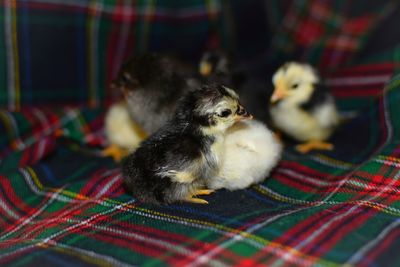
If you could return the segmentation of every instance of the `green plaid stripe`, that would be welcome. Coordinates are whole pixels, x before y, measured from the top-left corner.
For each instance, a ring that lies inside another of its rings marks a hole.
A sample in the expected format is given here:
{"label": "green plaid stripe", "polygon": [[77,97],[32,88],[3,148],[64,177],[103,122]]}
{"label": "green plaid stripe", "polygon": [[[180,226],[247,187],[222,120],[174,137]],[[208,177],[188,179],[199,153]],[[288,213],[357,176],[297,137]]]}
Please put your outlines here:
{"label": "green plaid stripe", "polygon": [[175,52],[179,50],[184,57],[192,59],[204,49],[211,31],[222,32],[224,26],[216,22],[222,7],[218,0],[166,1],[115,1],[111,0],[82,2],[73,0],[67,1],[38,0],[28,1],[6,0],[0,3],[0,61],[4,63],[0,67],[0,107],[6,107],[12,110],[18,110],[24,105],[42,105],[81,104],[97,107],[111,103],[117,96],[109,87],[123,61],[133,54],[150,50]]}
{"label": "green plaid stripe", "polygon": [[[56,108],[42,107],[24,108],[20,111],[0,110],[0,266],[155,266],[162,265],[185,266],[395,266],[400,263],[398,252],[400,204],[399,199],[400,148],[399,144],[400,128],[399,111],[400,85],[398,49],[394,49],[366,59],[360,64],[326,73],[327,81],[338,101],[341,111],[355,113],[356,117],[346,122],[331,140],[335,145],[335,151],[300,155],[288,144],[278,168],[263,183],[244,190],[232,192],[221,190],[206,198],[211,204],[204,206],[182,203],[165,206],[153,206],[140,203],[124,191],[118,166],[111,159],[99,157],[98,151],[105,142],[102,131],[104,109],[61,107]],[[319,15],[328,31],[336,33],[336,20],[344,2],[336,2],[327,8],[326,1],[296,2],[300,9],[287,13],[308,12]],[[87,29],[90,34],[96,34],[96,27],[112,27],[120,24],[104,24],[103,19],[124,17],[115,2],[90,2],[92,11]],[[157,32],[157,24],[178,2],[139,2],[141,12],[148,15],[148,23],[139,27],[140,31]],[[87,105],[99,103],[108,93],[91,91],[91,96],[81,95]],[[378,18],[372,15],[364,25],[366,30],[354,39],[358,50],[362,44],[357,40],[367,34]],[[78,10],[87,8],[79,1],[69,1],[62,5]],[[193,14],[204,14],[201,3],[193,1],[190,10]],[[82,68],[92,75],[93,86],[102,75],[96,78],[97,72],[86,65]],[[131,49],[141,49],[152,44],[156,37],[147,40]],[[206,1],[208,13],[221,7]],[[43,3],[46,8],[55,7],[48,1],[31,1],[36,4]],[[13,10],[8,0],[0,12]],[[55,133],[57,129],[63,129],[63,137],[58,137]],[[202,22],[193,27],[203,32]],[[111,62],[117,62],[106,58],[99,65]],[[310,49],[314,55],[317,48],[311,44]],[[97,50],[107,49],[99,43]],[[125,30],[132,30],[127,21]],[[300,38],[289,31],[288,36]],[[119,47],[117,43],[106,47]],[[17,103],[14,98],[10,105]]]}
{"label": "green plaid stripe", "polygon": [[[380,22],[394,10],[396,6],[394,3],[389,1],[381,3],[373,9],[369,7],[366,8],[361,1],[350,6],[347,1],[337,1],[333,2],[325,1],[305,1],[292,1],[277,30],[272,43],[272,48],[275,58],[280,61],[291,57],[299,58],[320,67],[324,72],[351,63],[356,53],[362,49],[370,34]],[[350,11],[352,7],[359,10],[356,15],[352,15]]]}
{"label": "green plaid stripe", "polygon": [[[346,136],[361,136],[365,129],[361,125],[374,125],[367,139],[360,141],[364,151],[351,149],[342,138],[335,139],[336,151],[328,153],[314,153],[303,157],[289,147],[285,151],[284,158],[273,174],[263,183],[246,190],[232,192],[220,191],[209,197],[210,206],[202,206],[187,204],[177,204],[159,207],[138,203],[123,191],[119,169],[110,159],[97,157],[95,148],[87,149],[63,139],[58,139],[56,149],[38,161],[2,168],[0,179],[2,194],[0,205],[2,209],[0,247],[0,262],[14,267],[39,262],[56,265],[71,262],[84,265],[139,265],[150,266],[163,264],[174,265],[241,265],[253,266],[260,264],[270,266],[290,265],[303,266],[337,266],[347,263],[351,265],[383,265],[399,261],[397,254],[393,254],[397,246],[396,239],[400,209],[398,193],[400,189],[399,176],[400,161],[398,103],[400,97],[399,76],[394,76],[385,88],[386,93],[377,98],[371,107],[341,129]],[[98,132],[99,119],[104,115],[101,111],[83,110],[64,125],[65,133],[81,144],[87,143],[85,136]],[[22,121],[27,115],[13,112],[12,116]],[[61,118],[73,110],[54,113]],[[355,76],[360,66],[354,68]],[[77,131],[83,135],[71,134]],[[350,75],[351,69],[344,72]]]}

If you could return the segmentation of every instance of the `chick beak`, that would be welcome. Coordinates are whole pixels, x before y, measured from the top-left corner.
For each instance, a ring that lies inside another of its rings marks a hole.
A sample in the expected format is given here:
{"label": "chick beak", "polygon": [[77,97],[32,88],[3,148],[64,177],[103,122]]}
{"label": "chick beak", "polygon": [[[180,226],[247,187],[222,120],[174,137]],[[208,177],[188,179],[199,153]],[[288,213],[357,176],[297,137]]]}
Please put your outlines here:
{"label": "chick beak", "polygon": [[210,63],[206,62],[201,62],[200,65],[200,74],[203,76],[207,76],[211,74],[212,69],[212,65]]}
{"label": "chick beak", "polygon": [[273,93],[270,99],[271,104],[272,103],[275,103],[280,100],[284,98],[288,95],[286,87],[283,83],[282,81],[278,81]]}
{"label": "chick beak", "polygon": [[239,105],[238,110],[236,113],[235,120],[238,121],[248,119],[252,120],[251,119],[254,117],[249,113],[248,113],[246,109],[243,106]]}

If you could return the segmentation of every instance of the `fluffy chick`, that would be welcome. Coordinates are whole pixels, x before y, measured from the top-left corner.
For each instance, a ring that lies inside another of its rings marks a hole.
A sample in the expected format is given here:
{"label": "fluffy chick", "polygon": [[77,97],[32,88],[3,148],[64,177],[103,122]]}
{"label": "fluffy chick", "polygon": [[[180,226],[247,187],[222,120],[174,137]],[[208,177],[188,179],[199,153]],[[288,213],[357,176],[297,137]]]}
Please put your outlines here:
{"label": "fluffy chick", "polygon": [[146,137],[146,133],[133,121],[129,114],[126,102],[122,101],[112,105],[108,110],[105,116],[105,134],[109,144],[109,146],[101,153],[105,156],[112,156],[115,161],[119,161],[125,156],[129,153],[133,152],[138,146],[142,140]]}
{"label": "fluffy chick", "polygon": [[105,128],[106,136],[110,145],[101,153],[105,156],[112,156],[117,162],[128,153],[126,152],[132,152],[143,139],[149,134],[153,133],[170,119],[176,108],[178,100],[187,89],[187,87],[198,85],[195,68],[192,68],[173,56],[153,53],[149,53],[133,57],[122,65],[116,78],[112,84],[112,88],[121,91],[125,98],[125,104],[119,103],[112,106],[106,114],[105,123]]}
{"label": "fluffy chick", "polygon": [[123,161],[122,168],[123,177],[128,190],[141,201],[153,203],[170,203],[178,201],[186,201],[206,204],[207,201],[194,196],[205,194],[210,194],[212,190],[203,189],[208,179],[213,178],[218,171],[223,157],[225,131],[237,121],[251,117],[239,103],[238,97],[234,91],[225,87],[217,85],[210,85],[187,93],[180,102],[173,119],[142,143],[137,150]]}
{"label": "fluffy chick", "polygon": [[259,119],[266,120],[268,116],[268,109],[265,108],[265,102],[262,100],[269,96],[265,89],[266,85],[265,79],[261,79],[254,75],[252,70],[246,70],[249,64],[239,64],[230,54],[222,50],[218,49],[216,50],[209,50],[203,53],[198,66],[198,70],[201,77],[201,80],[207,83],[215,82],[230,87],[235,88],[235,90],[240,96],[241,103],[245,106],[249,112]]}
{"label": "fluffy chick", "polygon": [[273,133],[262,123],[256,120],[245,120],[237,123],[228,129],[225,136],[225,153],[221,167],[215,178],[208,181],[207,187],[211,189],[216,189],[225,188],[231,190],[243,189],[255,183],[260,182],[266,178],[278,162],[281,156],[282,146],[275,137]]}
{"label": "fluffy chick", "polygon": [[126,62],[121,68],[116,79],[113,81],[113,87],[123,91],[125,97],[130,115],[135,122],[142,127],[145,132],[149,134],[153,133],[166,123],[173,115],[180,97],[190,88],[199,84],[194,77],[197,75],[196,70],[173,56],[153,53],[148,53],[142,55],[136,56]]}
{"label": "fluffy chick", "polygon": [[296,147],[299,152],[306,153],[313,149],[318,149],[333,150],[333,145],[324,141],[330,137],[339,123],[339,115],[333,97],[321,83],[316,71],[309,65],[295,62],[290,62],[283,65],[274,75],[272,80],[275,87],[274,91],[271,97],[270,113],[273,124],[285,134],[300,142],[305,142]]}
{"label": "fluffy chick", "polygon": [[202,77],[209,81],[227,85],[232,86],[232,59],[226,53],[221,50],[211,50],[203,53],[203,54],[199,63],[199,72]]}

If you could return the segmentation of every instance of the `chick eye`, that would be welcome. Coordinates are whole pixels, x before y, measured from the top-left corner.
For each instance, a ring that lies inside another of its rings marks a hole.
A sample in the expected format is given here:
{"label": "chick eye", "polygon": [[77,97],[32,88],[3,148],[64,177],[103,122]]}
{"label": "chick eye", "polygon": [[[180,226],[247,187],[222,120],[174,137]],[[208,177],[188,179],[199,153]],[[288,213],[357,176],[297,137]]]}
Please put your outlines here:
{"label": "chick eye", "polygon": [[299,84],[297,83],[293,83],[295,84],[292,84],[291,88],[294,89],[298,88]]}
{"label": "chick eye", "polygon": [[220,117],[226,117],[230,115],[232,113],[231,110],[227,109],[227,110],[222,111],[220,115]]}

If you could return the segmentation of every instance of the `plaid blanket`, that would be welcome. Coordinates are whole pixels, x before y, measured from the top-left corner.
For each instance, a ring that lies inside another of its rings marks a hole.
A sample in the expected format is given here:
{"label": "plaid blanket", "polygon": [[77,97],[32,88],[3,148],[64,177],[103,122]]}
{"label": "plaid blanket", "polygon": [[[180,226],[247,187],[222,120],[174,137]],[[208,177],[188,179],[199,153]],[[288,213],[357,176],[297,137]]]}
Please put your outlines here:
{"label": "plaid blanket", "polygon": [[[99,151],[104,144],[103,123],[105,109],[101,104],[107,95],[98,85],[107,75],[112,77],[112,71],[99,70],[107,64],[90,65],[100,69],[85,68],[93,76],[82,74],[82,79],[93,77],[91,87],[104,93],[98,101],[82,91],[87,82],[75,83],[69,99],[62,98],[70,84],[54,85],[52,77],[39,83],[58,89],[54,93],[46,92],[43,101],[41,87],[33,82],[43,76],[28,68],[25,60],[15,61],[15,57],[27,52],[13,40],[0,41],[2,57],[6,50],[7,66],[0,64],[0,101],[4,108],[0,110],[0,266],[156,266],[160,265],[217,266],[394,266],[400,265],[400,219],[400,46],[392,46],[379,49],[367,57],[358,58],[368,39],[389,14],[396,15],[394,2],[380,3],[383,9],[376,10],[376,6],[347,13],[340,12],[353,9],[347,1],[269,1],[267,5],[280,11],[282,24],[259,59],[247,61],[249,68],[264,68],[260,61],[276,64],[291,57],[309,61],[327,70],[323,74],[338,102],[342,114],[351,117],[332,138],[336,150],[329,152],[316,152],[305,155],[298,154],[289,143],[285,149],[282,161],[273,173],[262,183],[247,189],[233,192],[221,190],[207,197],[209,205],[182,203],[164,206],[144,205],[123,191],[119,167],[111,159],[101,157]],[[93,1],[90,8],[78,1],[18,1],[6,0],[0,5],[5,24],[0,31],[17,26],[16,19],[36,21],[31,30],[40,22],[37,16],[42,12],[55,15],[50,20],[61,21],[59,12],[93,15],[79,19],[88,20],[87,35],[99,22],[110,32],[115,30],[114,26],[104,26],[97,16],[103,12],[116,23],[127,25],[134,21],[135,15],[126,11],[130,19],[120,21],[124,1]],[[204,30],[200,25],[209,25],[208,7],[225,9],[218,1],[190,1],[190,8],[177,1],[144,2],[138,1],[139,9],[150,16],[143,16],[144,21],[155,30],[160,32],[163,24],[178,23],[177,19],[200,19],[194,27]],[[239,12],[247,9],[250,1],[231,2],[236,19],[250,19]],[[288,25],[293,17],[296,25],[302,22],[309,35]],[[222,31],[218,33],[221,44],[232,37]],[[98,37],[106,43],[114,38],[105,34]],[[86,58],[92,64],[104,54]],[[171,16],[165,9],[178,7]],[[18,44],[26,33],[21,27]],[[67,54],[60,62],[72,63]],[[276,25],[272,16],[267,25]],[[230,17],[225,10],[221,18]],[[9,48],[17,49],[11,56]],[[31,85],[26,84],[33,77]]]}

